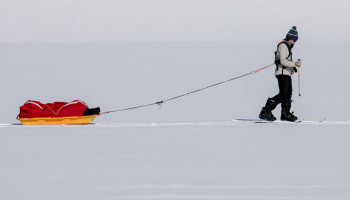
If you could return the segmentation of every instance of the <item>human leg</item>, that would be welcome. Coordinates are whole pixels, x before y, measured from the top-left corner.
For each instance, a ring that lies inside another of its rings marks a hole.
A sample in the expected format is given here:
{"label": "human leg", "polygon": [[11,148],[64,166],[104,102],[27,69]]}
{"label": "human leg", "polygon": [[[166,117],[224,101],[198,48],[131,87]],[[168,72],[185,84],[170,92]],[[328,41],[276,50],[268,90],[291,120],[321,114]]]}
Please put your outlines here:
{"label": "human leg", "polygon": [[279,92],[279,93],[272,98],[272,100],[277,102],[280,103],[285,99],[289,97],[290,96],[291,98],[291,93],[293,93],[289,90],[291,90],[291,77],[287,75],[280,75],[276,76],[277,80],[278,80]]}
{"label": "human leg", "polygon": [[293,122],[297,120],[298,118],[292,114],[295,112],[290,112],[291,107],[291,103],[294,102],[291,100],[292,94],[292,81],[290,78],[290,81],[288,85],[288,88],[286,98],[282,101],[281,108],[281,120],[284,121],[291,121]]}
{"label": "human leg", "polygon": [[278,104],[282,102],[284,98],[288,95],[288,82],[289,84],[288,77],[290,80],[290,76],[282,75],[279,75],[275,77],[278,79],[279,93],[280,94],[278,94],[272,98],[268,98],[265,107],[263,107],[259,115],[260,120],[261,119],[264,119],[270,121],[275,121],[276,119],[272,113],[272,110],[274,110]]}

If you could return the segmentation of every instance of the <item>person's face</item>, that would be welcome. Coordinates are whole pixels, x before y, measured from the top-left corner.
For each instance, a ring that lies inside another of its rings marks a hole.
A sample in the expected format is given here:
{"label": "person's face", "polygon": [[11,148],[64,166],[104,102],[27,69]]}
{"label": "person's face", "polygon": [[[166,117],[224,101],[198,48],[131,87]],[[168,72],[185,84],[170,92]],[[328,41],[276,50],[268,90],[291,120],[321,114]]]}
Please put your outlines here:
{"label": "person's face", "polygon": [[293,41],[295,40],[289,40],[289,44],[290,43],[294,45],[296,42]]}

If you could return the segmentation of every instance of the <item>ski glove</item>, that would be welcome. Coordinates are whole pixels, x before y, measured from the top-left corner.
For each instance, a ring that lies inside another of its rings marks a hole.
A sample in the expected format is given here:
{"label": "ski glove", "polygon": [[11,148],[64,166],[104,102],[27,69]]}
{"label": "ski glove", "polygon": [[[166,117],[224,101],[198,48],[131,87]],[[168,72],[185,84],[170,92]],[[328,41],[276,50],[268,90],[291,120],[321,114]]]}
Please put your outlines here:
{"label": "ski glove", "polygon": [[293,70],[296,74],[298,71],[296,67],[293,67]]}

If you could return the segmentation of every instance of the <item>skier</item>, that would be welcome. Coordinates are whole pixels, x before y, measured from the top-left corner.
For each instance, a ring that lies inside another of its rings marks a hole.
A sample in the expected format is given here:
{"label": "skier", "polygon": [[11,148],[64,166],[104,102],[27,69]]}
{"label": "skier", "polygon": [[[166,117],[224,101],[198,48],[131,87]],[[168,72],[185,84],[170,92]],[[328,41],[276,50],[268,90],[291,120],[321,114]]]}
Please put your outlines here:
{"label": "skier", "polygon": [[291,50],[298,39],[298,32],[296,26],[293,26],[287,34],[285,39],[277,45],[277,50],[275,53],[275,62],[276,66],[275,75],[278,81],[279,90],[279,94],[278,94],[272,98],[268,98],[265,107],[263,107],[259,115],[259,119],[264,119],[270,121],[275,121],[276,119],[271,111],[275,109],[278,104],[281,103],[281,120],[295,122],[298,118],[292,114],[295,112],[290,112],[292,100],[291,101],[292,93],[292,82],[291,75],[297,72],[297,66],[301,66],[301,61],[293,62],[292,58],[292,54]]}

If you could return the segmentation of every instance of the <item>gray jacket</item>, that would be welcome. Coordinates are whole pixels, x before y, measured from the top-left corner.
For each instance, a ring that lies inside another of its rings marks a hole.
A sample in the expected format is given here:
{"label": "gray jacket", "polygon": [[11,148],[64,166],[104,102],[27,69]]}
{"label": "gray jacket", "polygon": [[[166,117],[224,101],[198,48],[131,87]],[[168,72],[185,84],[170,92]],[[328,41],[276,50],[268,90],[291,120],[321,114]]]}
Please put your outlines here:
{"label": "gray jacket", "polygon": [[[282,65],[286,67],[287,68],[283,69],[283,75],[287,75],[291,76],[293,69],[293,67],[297,67],[296,66],[295,62],[293,62],[291,57],[290,55],[287,59],[288,54],[289,56],[289,51],[287,45],[282,43],[282,44],[278,46],[277,52],[277,56],[279,60],[280,58],[281,63],[278,68],[278,69],[275,70],[275,75],[282,75]],[[291,45],[289,42],[284,40],[286,42],[290,44]]]}

